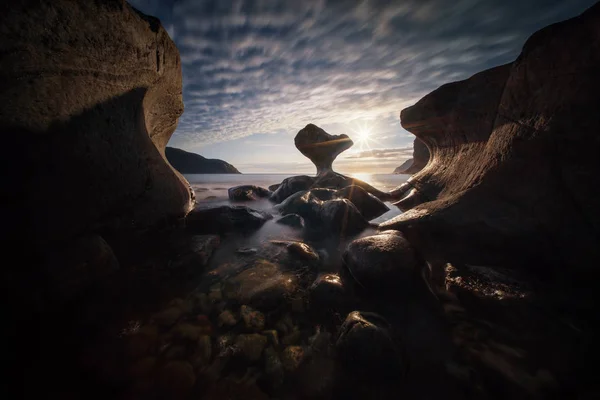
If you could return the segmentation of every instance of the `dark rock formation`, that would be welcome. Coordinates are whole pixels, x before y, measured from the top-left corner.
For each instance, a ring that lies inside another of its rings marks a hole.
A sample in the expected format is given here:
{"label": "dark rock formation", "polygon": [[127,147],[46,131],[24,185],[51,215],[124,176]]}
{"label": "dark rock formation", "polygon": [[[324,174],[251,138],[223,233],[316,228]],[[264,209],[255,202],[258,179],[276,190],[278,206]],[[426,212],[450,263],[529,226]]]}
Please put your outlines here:
{"label": "dark rock formation", "polygon": [[433,152],[428,166],[410,179],[409,186],[414,189],[397,205],[409,211],[381,226],[402,230],[410,241],[426,254],[442,254],[448,261],[539,269],[546,276],[552,272],[575,274],[594,271],[600,259],[600,211],[598,162],[600,119],[597,112],[600,95],[600,5],[596,4],[580,16],[545,28],[534,34],[526,43],[521,54],[515,62],[479,73],[464,81],[444,85],[401,113],[402,125],[426,143]]}
{"label": "dark rock formation", "polygon": [[240,174],[240,172],[232,165],[222,160],[216,159],[208,159],[198,154],[185,151],[181,149],[166,146],[165,153],[167,159],[173,168],[183,174]]}
{"label": "dark rock formation", "polygon": [[395,294],[403,294],[399,297],[406,297],[411,298],[415,290],[421,290],[423,286],[421,282],[423,264],[418,258],[413,247],[403,236],[395,233],[382,233],[377,235],[357,239],[349,244],[343,257],[346,270],[351,278],[363,288],[371,292],[391,291]]}
{"label": "dark rock formation", "polygon": [[221,206],[216,208],[204,209],[195,209],[188,214],[186,218],[186,227],[191,231],[198,233],[223,233],[233,231],[248,231],[258,229],[267,221],[273,218],[272,215],[262,211],[256,210],[243,206]]}
{"label": "dark rock formation", "polygon": [[418,172],[424,168],[427,164],[429,160],[430,156],[429,150],[424,142],[418,138],[415,138],[413,145],[413,157],[394,170],[394,174],[414,174]]}
{"label": "dark rock formation", "polygon": [[332,163],[338,155],[352,146],[353,144],[352,140],[345,134],[339,135],[330,135],[322,129],[313,124],[308,124],[306,127],[299,131],[294,140],[297,149],[314,163],[317,169],[317,176],[332,170]]}
{"label": "dark rock formation", "polygon": [[178,50],[157,19],[140,13],[123,1],[83,2],[59,0],[50,3],[38,1],[21,3],[2,12],[0,48],[1,58],[0,78],[2,89],[0,105],[0,126],[8,151],[2,158],[2,169],[8,181],[4,181],[2,198],[14,207],[4,221],[6,232],[26,231],[25,235],[14,235],[14,239],[26,237],[29,250],[49,248],[89,230],[104,227],[131,227],[148,226],[167,219],[184,216],[192,207],[192,193],[186,181],[166,163],[163,152],[183,110],[181,66]]}
{"label": "dark rock formation", "polygon": [[289,214],[282,217],[275,222],[277,223],[290,226],[296,228],[303,228],[305,223],[304,224],[304,219],[300,216],[296,214]]}
{"label": "dark rock formation", "polygon": [[383,202],[360,187],[361,186],[351,185],[353,186],[348,186],[335,192],[335,196],[339,198],[344,198],[350,200],[367,220],[371,220],[385,214],[389,209]]}
{"label": "dark rock formation", "polygon": [[299,176],[295,176],[284,179],[277,187],[271,196],[271,200],[276,203],[280,203],[286,199],[290,196],[298,192],[307,190],[311,188],[315,182],[315,178],[304,175]]}
{"label": "dark rock formation", "polygon": [[228,189],[228,196],[230,200],[235,201],[249,201],[256,200],[260,198],[267,198],[272,194],[271,191],[261,187],[253,185],[242,185],[234,187]]}

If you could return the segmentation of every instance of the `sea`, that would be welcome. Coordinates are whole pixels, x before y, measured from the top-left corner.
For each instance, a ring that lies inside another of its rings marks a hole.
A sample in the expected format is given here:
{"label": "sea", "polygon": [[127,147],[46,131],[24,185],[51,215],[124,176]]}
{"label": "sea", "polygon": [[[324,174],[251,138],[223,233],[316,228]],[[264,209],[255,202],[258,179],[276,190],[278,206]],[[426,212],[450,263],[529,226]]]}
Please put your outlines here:
{"label": "sea", "polygon": [[[228,198],[227,190],[232,187],[242,185],[254,185],[267,188],[271,185],[279,183],[288,177],[296,174],[271,173],[269,174],[186,174],[185,176],[195,192],[198,205],[201,208],[208,208],[228,204],[232,204]],[[391,174],[379,174],[357,173],[347,175],[362,180],[383,191],[390,191],[408,180],[409,175]],[[386,203],[391,210],[370,222],[381,223],[398,215],[402,212],[391,204]],[[267,210],[274,205],[267,200],[256,201],[243,203],[235,202],[236,206],[242,204],[253,208]]]}

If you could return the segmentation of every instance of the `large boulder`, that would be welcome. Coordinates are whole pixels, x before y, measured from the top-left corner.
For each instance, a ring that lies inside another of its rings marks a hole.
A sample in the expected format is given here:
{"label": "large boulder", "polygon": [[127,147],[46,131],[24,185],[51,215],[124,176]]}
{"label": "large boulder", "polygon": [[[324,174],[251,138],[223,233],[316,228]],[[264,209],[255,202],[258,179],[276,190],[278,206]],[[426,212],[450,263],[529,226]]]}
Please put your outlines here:
{"label": "large boulder", "polygon": [[600,120],[597,109],[600,99],[600,4],[596,4],[578,17],[546,27],[533,35],[526,43],[518,59],[512,63],[482,72],[466,80],[444,85],[401,113],[402,125],[426,143],[432,151],[432,158],[427,166],[410,180],[410,191],[398,206],[411,210],[381,225],[383,229],[395,228],[404,231],[410,241],[425,253],[438,253],[449,261],[478,265],[500,265],[540,270],[546,277],[554,271],[582,277],[594,273],[600,261],[600,210],[598,162]]}
{"label": "large boulder", "polygon": [[10,214],[3,218],[3,230],[11,233],[16,240],[27,238],[30,250],[47,249],[91,229],[151,226],[161,221],[184,216],[192,207],[192,191],[184,178],[169,166],[164,157],[165,146],[175,129],[183,109],[181,64],[178,50],[159,20],[141,13],[122,0],[96,2],[51,1],[29,1],[2,8],[0,26],[0,82],[0,129],[7,149],[1,163],[4,177],[2,197],[11,207]]}
{"label": "large boulder", "polygon": [[314,163],[317,169],[317,175],[327,172],[332,170],[332,163],[338,155],[349,148],[353,145],[353,141],[345,134],[339,135],[331,135],[322,129],[313,124],[308,124],[306,127],[299,131],[294,140],[297,149]]}
{"label": "large boulder", "polygon": [[228,189],[228,196],[230,200],[235,201],[249,201],[256,200],[262,198],[267,198],[271,195],[271,191],[267,189],[254,185],[240,185]]}

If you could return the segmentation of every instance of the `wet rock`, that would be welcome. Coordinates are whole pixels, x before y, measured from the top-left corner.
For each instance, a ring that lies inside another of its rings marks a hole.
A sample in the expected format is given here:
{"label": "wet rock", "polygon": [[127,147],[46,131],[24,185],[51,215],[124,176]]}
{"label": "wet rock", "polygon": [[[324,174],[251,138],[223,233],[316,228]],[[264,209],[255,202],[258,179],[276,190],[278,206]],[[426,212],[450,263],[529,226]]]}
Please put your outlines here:
{"label": "wet rock", "polygon": [[295,193],[273,208],[278,212],[285,216],[291,214],[300,215],[307,223],[319,223],[319,212],[322,202],[312,191],[300,191]]}
{"label": "wet rock", "polygon": [[284,336],[281,341],[281,343],[285,346],[293,345],[299,343],[301,339],[302,335],[302,332],[296,327],[287,328],[289,333]]}
{"label": "wet rock", "polygon": [[374,313],[354,311],[348,315],[341,328],[336,343],[336,357],[347,371],[359,375],[366,375],[380,379],[401,379],[406,371],[408,363],[398,339],[392,336],[390,324],[382,317]]}
{"label": "wet rock", "polygon": [[305,357],[305,349],[301,346],[287,346],[283,351],[281,357],[281,361],[285,370],[291,373],[295,372],[303,362]]}
{"label": "wet rock", "polygon": [[281,271],[280,267],[266,260],[261,259],[254,262],[252,266],[227,280],[226,285],[229,297],[239,302],[247,304],[260,309],[272,309],[278,307],[284,299],[289,298],[298,288],[297,279],[292,273],[285,273]]}
{"label": "wet rock", "polygon": [[322,129],[312,124],[308,124],[306,127],[299,131],[294,140],[297,149],[304,155],[311,160],[316,167],[318,175],[332,170],[332,163],[338,155],[352,146],[353,144],[352,140],[345,134],[339,135],[330,135]]}
{"label": "wet rock", "polygon": [[328,273],[326,274],[320,274],[309,288],[309,305],[311,310],[320,311],[338,310],[350,302],[350,297],[339,275]]}
{"label": "wet rock", "polygon": [[360,212],[366,220],[371,220],[380,216],[389,211],[389,208],[380,200],[360,187],[355,185],[352,185],[336,191],[336,196],[339,198],[344,198],[350,200]]}
{"label": "wet rock", "polygon": [[275,192],[271,195],[270,200],[278,204],[282,202],[290,196],[298,192],[307,190],[311,188],[314,183],[315,178],[305,175],[300,176],[295,176],[284,179],[280,185]]}
{"label": "wet rock", "polygon": [[231,327],[236,325],[238,321],[237,320],[234,314],[229,310],[226,310],[219,314],[218,319],[218,327],[225,326]]}
{"label": "wet rock", "polygon": [[219,354],[226,353],[227,349],[234,345],[235,341],[235,336],[232,334],[225,334],[217,337],[216,342],[216,347]]}
{"label": "wet rock", "polygon": [[304,219],[300,216],[296,214],[289,214],[282,217],[276,221],[276,223],[289,226],[300,229],[304,227]]}
{"label": "wet rock", "polygon": [[191,267],[202,267],[207,265],[210,258],[220,244],[220,237],[217,235],[192,235],[189,239],[185,240],[183,244],[179,244],[176,249],[177,253],[173,258],[171,265],[172,268]]}
{"label": "wet rock", "polygon": [[233,231],[250,231],[258,229],[267,221],[273,218],[271,214],[263,211],[255,210],[245,206],[221,206],[216,208],[202,209],[196,208],[187,215],[186,220],[186,226],[191,231],[199,233],[225,233]]}
{"label": "wet rock", "polygon": [[212,353],[212,346],[211,337],[208,335],[203,335],[198,338],[196,350],[194,354],[194,359],[193,363],[195,368],[201,368],[209,365],[211,359]]}
{"label": "wet rock", "polygon": [[317,252],[309,245],[303,242],[297,241],[288,241],[274,240],[269,243],[280,246],[285,246],[289,254],[301,260],[312,263],[317,263],[319,260],[319,256]]}
{"label": "wet rock", "polygon": [[344,236],[350,236],[361,232],[369,226],[368,222],[351,202],[346,199],[337,199],[324,202],[320,211],[320,215],[323,226],[328,228],[332,232],[340,234]]}
{"label": "wet rock", "polygon": [[408,241],[401,235],[391,233],[366,237],[350,242],[343,256],[344,264],[346,270],[354,281],[367,290],[376,291],[384,290],[396,292],[401,295],[407,295],[421,289],[422,278],[421,273],[422,265],[418,260],[414,250]]}
{"label": "wet rock", "polygon": [[271,191],[264,188],[253,185],[241,185],[228,189],[228,196],[230,200],[235,201],[249,201],[256,200],[260,198],[268,198],[272,194]]}
{"label": "wet rock", "polygon": [[279,345],[279,338],[277,330],[267,330],[262,332],[262,334],[266,337],[267,337],[269,344],[277,348]]}
{"label": "wet rock", "polygon": [[267,344],[267,339],[265,336],[258,334],[239,334],[235,340],[235,346],[239,348],[242,354],[250,361],[258,361],[261,357],[263,351]]}
{"label": "wet rock", "polygon": [[276,191],[280,186],[282,184],[273,184],[268,187],[268,189],[272,192]]}
{"label": "wet rock", "polygon": [[283,382],[285,373],[282,362],[276,350],[272,347],[267,347],[264,352],[265,364],[265,372],[274,388],[280,387]]}
{"label": "wet rock", "polygon": [[187,397],[190,393],[196,381],[196,377],[192,366],[190,363],[183,361],[170,361],[160,371],[157,377],[157,388],[160,394],[166,398],[177,399],[182,399]]}
{"label": "wet rock", "polygon": [[171,327],[183,316],[185,312],[181,307],[172,306],[154,315],[152,319],[160,326],[165,327]]}
{"label": "wet rock", "polygon": [[240,315],[244,323],[245,328],[252,331],[263,331],[265,324],[265,318],[264,314],[246,305],[242,305],[240,309]]}
{"label": "wet rock", "polygon": [[259,249],[247,247],[237,248],[236,253],[237,253],[241,255],[253,255],[257,253]]}

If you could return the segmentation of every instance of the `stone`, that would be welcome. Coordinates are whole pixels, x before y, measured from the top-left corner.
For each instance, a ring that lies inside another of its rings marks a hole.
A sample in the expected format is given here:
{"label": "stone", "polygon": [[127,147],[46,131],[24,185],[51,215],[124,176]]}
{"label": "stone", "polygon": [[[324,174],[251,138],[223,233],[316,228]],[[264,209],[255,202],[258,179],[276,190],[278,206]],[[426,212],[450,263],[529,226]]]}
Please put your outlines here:
{"label": "stone", "polygon": [[289,226],[296,228],[301,229],[304,227],[304,219],[300,216],[296,214],[288,214],[276,220],[276,223]]}
{"label": "stone", "polygon": [[208,297],[208,301],[213,304],[217,303],[223,300],[223,295],[220,284],[215,284],[209,288],[209,291],[207,295]]}
{"label": "stone", "polygon": [[262,332],[263,335],[267,337],[269,344],[275,347],[276,349],[279,345],[279,338],[277,330],[266,330]]}
{"label": "stone", "polygon": [[320,215],[323,226],[328,227],[328,230],[343,237],[355,235],[359,233],[368,227],[369,223],[351,202],[346,199],[335,199],[323,203],[321,208]]}
{"label": "stone", "polygon": [[161,369],[159,374],[157,374],[157,380],[156,382],[159,393],[167,398],[176,399],[184,399],[189,395],[196,381],[196,377],[192,366],[189,362],[183,361],[170,361]]}
{"label": "stone", "polygon": [[210,327],[194,325],[189,323],[180,323],[173,328],[171,332],[174,338],[184,341],[197,341],[201,335],[209,334],[211,331]]}
{"label": "stone", "polygon": [[272,184],[274,185],[271,185],[267,188],[272,192],[273,192],[277,190],[281,184]]}
{"label": "stone", "polygon": [[240,349],[242,354],[250,361],[256,361],[260,360],[263,351],[267,344],[267,339],[265,336],[258,334],[239,334],[235,340],[235,345]]}
{"label": "stone", "polygon": [[288,327],[287,330],[289,333],[282,338],[281,343],[285,346],[293,345],[299,343],[302,336],[302,332],[296,327]]}
{"label": "stone", "polygon": [[367,376],[382,380],[391,379],[401,380],[406,372],[408,361],[405,356],[398,339],[392,334],[390,324],[382,317],[373,313],[354,311],[348,315],[341,327],[336,342],[336,357],[344,369],[358,376]]}
{"label": "stone", "polygon": [[274,203],[279,204],[290,196],[298,192],[307,190],[311,188],[315,181],[315,178],[304,175],[299,176],[295,176],[284,179],[277,189],[273,193],[270,198]]}
{"label": "stone", "polygon": [[272,215],[266,212],[252,209],[245,206],[222,206],[213,208],[203,209],[196,208],[186,216],[186,225],[189,230],[198,233],[225,233],[234,231],[245,232],[256,230],[261,227],[264,223],[273,218]]}
{"label": "stone", "polygon": [[335,194],[337,198],[344,198],[350,200],[360,212],[366,220],[371,220],[384,214],[390,209],[382,201],[359,186],[352,185],[336,191]]}
{"label": "stone", "polygon": [[404,237],[396,234],[380,234],[366,237],[355,240],[350,243],[343,255],[344,271],[348,273],[349,277],[362,288],[378,293],[382,291],[396,293],[408,296],[418,290],[424,290],[422,283],[422,270],[424,266],[418,259],[414,248]]}
{"label": "stone", "polygon": [[72,299],[82,295],[86,290],[108,278],[119,269],[119,262],[108,243],[99,235],[88,235],[75,240],[70,245],[63,247],[58,251],[53,253],[45,265],[47,269],[46,278],[54,296],[59,299],[66,300]]}
{"label": "stone", "polygon": [[165,348],[165,349],[162,353],[163,358],[166,360],[180,360],[186,358],[186,347],[182,345],[170,345],[169,347]]}
{"label": "stone", "polygon": [[309,245],[303,242],[292,241],[287,245],[287,249],[290,254],[303,260],[312,263],[318,263],[320,258],[316,251]]}
{"label": "stone", "polygon": [[[181,218],[192,208],[193,198],[188,182],[167,163],[164,157],[165,146],[175,129],[183,110],[181,62],[177,48],[158,19],[145,15],[124,2],[75,2],[58,0],[51,3],[39,2],[18,5],[5,9],[0,49],[4,56],[0,76],[3,86],[0,104],[0,130],[8,148],[19,150],[6,152],[1,162],[3,171],[11,171],[10,190],[3,191],[4,202],[12,205],[12,214],[3,220],[4,229],[18,240],[25,238],[31,254],[42,254],[72,240],[83,232],[120,230],[151,227],[160,222]],[[58,269],[69,266],[54,262],[49,268]],[[40,206],[39,193],[50,194]]]}
{"label": "stone", "polygon": [[305,349],[301,346],[296,346],[292,345],[285,348],[281,355],[281,361],[283,366],[285,370],[291,373],[295,372],[303,362],[305,357]]}
{"label": "stone", "polygon": [[218,317],[218,326],[220,327],[224,326],[231,327],[236,325],[238,321],[237,320],[234,314],[229,310],[224,310],[226,311],[221,312]]}
{"label": "stone", "polygon": [[600,77],[595,72],[600,66],[600,61],[595,50],[600,42],[597,29],[600,19],[600,5],[596,4],[580,15],[542,29],[530,36],[515,62],[478,73],[468,79],[443,85],[400,113],[402,125],[432,149],[432,158],[425,168],[409,179],[414,190],[398,202],[398,207],[409,210],[381,227],[401,230],[422,253],[467,265],[509,266],[542,275],[545,279],[562,280],[566,271],[574,278],[586,280],[595,275],[600,261],[599,229],[600,212],[598,208],[600,177],[597,173],[597,135],[600,125],[594,106],[599,100]]}
{"label": "stone", "polygon": [[269,190],[258,186],[252,185],[242,185],[234,187],[228,189],[228,196],[231,201],[251,201],[256,200],[262,198],[267,198],[271,196],[272,192]]}
{"label": "stone", "polygon": [[320,311],[334,311],[339,309],[350,303],[350,296],[338,274],[328,273],[318,275],[309,288],[309,306],[311,310]]}
{"label": "stone", "polygon": [[330,135],[322,129],[312,124],[308,124],[306,127],[299,131],[294,140],[296,147],[299,151],[313,162],[317,169],[317,175],[321,174],[324,172],[332,170],[332,163],[338,155],[352,146],[353,144],[352,140],[345,134],[339,135]]}
{"label": "stone", "polygon": [[282,301],[291,296],[298,290],[298,285],[296,276],[287,272],[283,272],[279,266],[273,263],[263,259],[258,259],[250,267],[227,280],[225,284],[227,288],[229,297],[243,304],[247,304],[260,309],[270,310],[279,307]]}
{"label": "stone", "polygon": [[265,318],[264,314],[246,305],[242,305],[240,309],[240,315],[244,323],[245,328],[252,331],[260,331],[264,329],[265,323]]}

